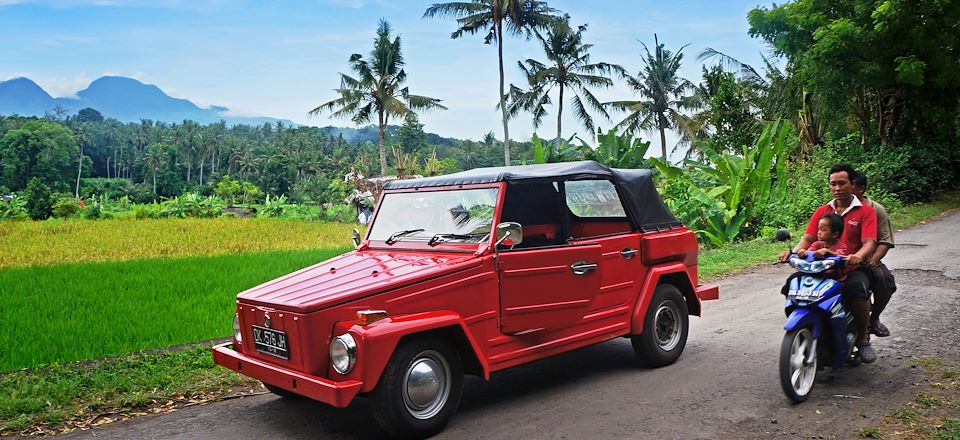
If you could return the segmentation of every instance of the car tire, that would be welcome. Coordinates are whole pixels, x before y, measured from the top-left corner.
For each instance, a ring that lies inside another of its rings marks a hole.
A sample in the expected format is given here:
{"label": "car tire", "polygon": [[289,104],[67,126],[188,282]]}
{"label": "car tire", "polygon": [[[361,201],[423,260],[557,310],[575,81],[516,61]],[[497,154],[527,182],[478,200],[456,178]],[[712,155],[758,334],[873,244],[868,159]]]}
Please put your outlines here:
{"label": "car tire", "polygon": [[662,367],[675,363],[684,350],[689,330],[689,319],[687,303],[677,287],[670,284],[659,284],[655,290],[645,315],[643,330],[640,334],[631,336],[632,346],[641,364],[646,367]]}
{"label": "car tire", "polygon": [[437,337],[416,337],[404,340],[398,345],[383,372],[377,385],[369,395],[374,418],[385,431],[393,436],[407,438],[422,438],[431,436],[441,431],[448,423],[459,405],[463,384],[463,369],[458,351],[447,340]]}
{"label": "car tire", "polygon": [[265,388],[272,393],[282,398],[289,399],[299,399],[304,397],[300,395],[282,388],[265,383],[262,383]]}

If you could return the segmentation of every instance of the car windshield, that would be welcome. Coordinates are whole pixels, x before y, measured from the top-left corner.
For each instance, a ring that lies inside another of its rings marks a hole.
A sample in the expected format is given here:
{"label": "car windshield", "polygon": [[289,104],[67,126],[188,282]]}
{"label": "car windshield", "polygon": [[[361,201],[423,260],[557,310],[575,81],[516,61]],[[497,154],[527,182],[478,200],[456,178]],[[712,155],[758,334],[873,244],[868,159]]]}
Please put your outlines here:
{"label": "car windshield", "polygon": [[482,188],[476,189],[437,191],[423,191],[385,194],[377,213],[368,238],[372,240],[383,241],[391,245],[399,241],[424,241],[433,246],[444,242],[477,243],[483,241],[491,231],[494,211],[498,195],[498,188]]}

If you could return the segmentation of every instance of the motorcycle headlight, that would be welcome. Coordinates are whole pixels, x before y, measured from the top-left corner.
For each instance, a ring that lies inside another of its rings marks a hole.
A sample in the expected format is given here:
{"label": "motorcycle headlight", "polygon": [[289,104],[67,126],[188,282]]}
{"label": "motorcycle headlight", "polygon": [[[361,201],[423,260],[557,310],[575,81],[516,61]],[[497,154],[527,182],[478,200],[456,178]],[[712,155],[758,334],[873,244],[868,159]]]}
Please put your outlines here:
{"label": "motorcycle headlight", "polygon": [[234,337],[237,342],[242,344],[242,333],[240,328],[239,319],[239,315],[237,314],[236,313],[233,322]]}
{"label": "motorcycle headlight", "polygon": [[356,359],[356,340],[348,333],[334,338],[330,345],[329,353],[330,355],[330,361],[335,371],[340,374],[347,374],[353,369]]}

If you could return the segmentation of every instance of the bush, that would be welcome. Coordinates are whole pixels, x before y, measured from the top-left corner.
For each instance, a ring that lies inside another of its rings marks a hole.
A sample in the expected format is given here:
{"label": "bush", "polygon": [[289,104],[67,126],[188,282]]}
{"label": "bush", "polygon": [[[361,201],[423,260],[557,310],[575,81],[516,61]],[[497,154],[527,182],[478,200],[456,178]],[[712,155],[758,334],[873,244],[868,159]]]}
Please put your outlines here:
{"label": "bush", "polygon": [[52,216],[54,200],[49,187],[41,182],[39,178],[35,177],[29,181],[26,190],[26,209],[31,219],[38,220],[43,220]]}
{"label": "bush", "polygon": [[357,215],[356,210],[352,205],[344,204],[335,204],[322,211],[322,216],[323,220],[347,223],[357,221]]}
{"label": "bush", "polygon": [[263,206],[258,215],[261,217],[280,217],[284,214],[286,207],[287,199],[285,195],[273,198],[267,195]]}
{"label": "bush", "polygon": [[91,202],[87,207],[83,215],[85,219],[90,219],[92,220],[101,218],[104,214],[103,205],[96,202]]}
{"label": "bush", "polygon": [[69,217],[80,211],[81,209],[77,201],[72,198],[60,198],[53,205],[52,213],[54,217],[63,218]]}
{"label": "bush", "polygon": [[137,204],[133,205],[134,217],[137,219],[160,218],[161,206],[155,202],[151,204]]}
{"label": "bush", "polygon": [[22,220],[28,218],[28,215],[26,207],[26,202],[23,198],[16,195],[11,195],[10,200],[6,202],[4,199],[0,199],[0,220]]}

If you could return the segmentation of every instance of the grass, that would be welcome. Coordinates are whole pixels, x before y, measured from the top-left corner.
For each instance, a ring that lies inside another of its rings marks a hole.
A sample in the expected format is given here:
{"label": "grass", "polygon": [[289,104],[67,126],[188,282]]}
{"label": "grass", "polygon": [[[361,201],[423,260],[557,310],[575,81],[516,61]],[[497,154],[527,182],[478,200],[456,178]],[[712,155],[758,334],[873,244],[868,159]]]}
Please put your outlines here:
{"label": "grass", "polygon": [[[0,376],[0,435],[23,433],[48,434],[77,427],[87,427],[108,421],[110,417],[162,411],[174,407],[175,402],[208,400],[214,395],[221,395],[224,390],[250,381],[230,371],[214,365],[208,347],[196,346],[182,351],[147,354],[129,354],[117,358],[71,366],[55,365],[32,372],[21,372]],[[89,414],[108,415],[102,418]]]}
{"label": "grass", "polygon": [[215,219],[121,219],[99,220],[70,219],[35,222],[23,221],[19,222],[9,221],[0,222],[0,269],[41,265],[45,266],[69,263],[119,261],[153,258],[170,258],[192,256],[205,256],[254,252],[297,250],[350,246],[351,232],[355,225],[349,224],[254,218],[242,219],[219,218]]}
{"label": "grass", "polygon": [[855,432],[855,436],[863,438],[881,438],[881,434],[879,429],[875,427],[862,427],[864,428],[858,428]]}
{"label": "grass", "polygon": [[960,440],[960,380],[952,373],[960,369],[960,364],[944,360],[938,357],[924,357],[908,361],[909,365],[921,367],[926,376],[928,385],[917,392],[915,396],[901,408],[894,409],[887,417],[881,427],[880,434],[897,438],[935,440]]}
{"label": "grass", "polygon": [[0,270],[0,323],[4,324],[0,337],[0,371],[34,367],[45,363],[74,361],[224,337],[231,334],[235,295],[245,289],[344,252],[350,248],[258,253],[172,259],[156,259],[99,263],[81,263]]}

